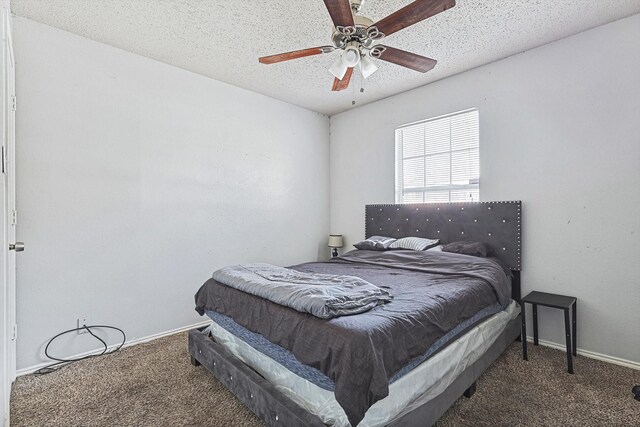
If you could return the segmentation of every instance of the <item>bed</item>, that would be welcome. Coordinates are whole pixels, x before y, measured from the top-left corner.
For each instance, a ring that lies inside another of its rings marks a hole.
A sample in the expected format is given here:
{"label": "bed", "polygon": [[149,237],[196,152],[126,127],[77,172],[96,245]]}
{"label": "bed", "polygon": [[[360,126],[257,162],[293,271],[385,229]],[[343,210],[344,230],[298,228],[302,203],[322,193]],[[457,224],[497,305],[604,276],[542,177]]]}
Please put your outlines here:
{"label": "bed", "polygon": [[330,319],[319,319],[209,280],[199,291],[196,300],[197,310],[213,319],[212,327],[189,332],[189,349],[194,365],[202,364],[268,425],[401,426],[424,426],[434,423],[458,397],[473,395],[476,379],[520,334],[521,202],[483,202],[409,205],[366,205],[365,210],[365,236],[382,235],[396,238],[411,236],[438,238],[443,242],[480,241],[493,251],[495,259],[491,260],[464,255],[410,251],[353,251],[329,262],[302,264],[291,268],[300,271],[353,275],[390,290],[394,300],[364,313]]}

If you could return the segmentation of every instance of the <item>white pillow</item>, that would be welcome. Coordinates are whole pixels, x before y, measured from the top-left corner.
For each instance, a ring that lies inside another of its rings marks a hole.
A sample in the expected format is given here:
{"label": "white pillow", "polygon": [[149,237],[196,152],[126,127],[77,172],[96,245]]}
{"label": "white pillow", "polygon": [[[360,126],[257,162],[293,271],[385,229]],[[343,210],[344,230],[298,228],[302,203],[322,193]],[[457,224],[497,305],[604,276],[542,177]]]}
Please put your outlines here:
{"label": "white pillow", "polygon": [[428,249],[439,244],[439,239],[430,239],[415,237],[406,237],[397,240],[388,247],[391,249],[407,249],[421,251]]}

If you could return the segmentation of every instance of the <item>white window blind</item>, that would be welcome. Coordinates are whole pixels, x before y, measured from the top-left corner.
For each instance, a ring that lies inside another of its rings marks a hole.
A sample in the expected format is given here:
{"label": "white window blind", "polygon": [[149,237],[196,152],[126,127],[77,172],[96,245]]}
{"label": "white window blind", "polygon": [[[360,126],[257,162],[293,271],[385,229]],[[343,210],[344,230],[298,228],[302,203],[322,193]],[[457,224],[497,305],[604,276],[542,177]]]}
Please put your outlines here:
{"label": "white window blind", "polygon": [[396,131],[396,203],[450,202],[471,201],[479,201],[479,116],[477,108],[399,127]]}

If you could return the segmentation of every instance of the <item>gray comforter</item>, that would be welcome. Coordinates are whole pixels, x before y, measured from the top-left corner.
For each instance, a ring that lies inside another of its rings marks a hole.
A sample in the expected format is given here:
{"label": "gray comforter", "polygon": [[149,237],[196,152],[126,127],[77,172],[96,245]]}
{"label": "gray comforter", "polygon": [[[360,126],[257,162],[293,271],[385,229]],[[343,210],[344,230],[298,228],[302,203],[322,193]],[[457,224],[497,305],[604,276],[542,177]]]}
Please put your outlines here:
{"label": "gray comforter", "polygon": [[262,263],[228,266],[214,272],[213,279],[221,283],[244,292],[261,297],[278,304],[325,319],[341,316],[361,313],[381,304],[392,300],[389,292],[355,276],[335,275],[303,272]]}
{"label": "gray comforter", "polygon": [[300,362],[320,370],[335,382],[335,398],[345,411],[351,424],[355,426],[361,421],[369,407],[388,395],[389,379],[413,359],[422,355],[434,342],[463,321],[470,318],[479,311],[498,302],[506,307],[510,300],[510,281],[505,270],[495,260],[442,252],[394,251],[380,252],[359,250],[350,252],[329,262],[301,264],[290,268],[303,272],[347,275],[359,277],[381,288],[388,289],[394,298],[391,302],[376,307],[364,313],[325,320],[289,308],[227,286],[211,279],[202,286],[196,295],[196,310],[202,315],[207,310],[213,310],[231,318],[244,327],[291,351]]}

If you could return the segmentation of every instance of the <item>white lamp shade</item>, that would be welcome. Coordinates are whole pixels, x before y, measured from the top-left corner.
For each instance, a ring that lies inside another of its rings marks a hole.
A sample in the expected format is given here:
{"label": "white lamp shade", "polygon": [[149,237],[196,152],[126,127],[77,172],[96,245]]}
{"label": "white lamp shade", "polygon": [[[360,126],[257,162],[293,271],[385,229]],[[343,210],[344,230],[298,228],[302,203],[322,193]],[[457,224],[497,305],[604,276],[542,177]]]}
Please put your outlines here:
{"label": "white lamp shade", "polygon": [[367,56],[363,56],[361,59],[360,64],[361,71],[364,78],[366,79],[379,69],[378,68],[374,62]]}
{"label": "white lamp shade", "polygon": [[328,247],[335,248],[342,248],[343,246],[343,236],[341,235],[330,235],[329,238]]}
{"label": "white lamp shade", "polygon": [[348,66],[344,59],[344,55],[342,53],[332,65],[329,70],[337,79],[342,80],[346,74]]}

